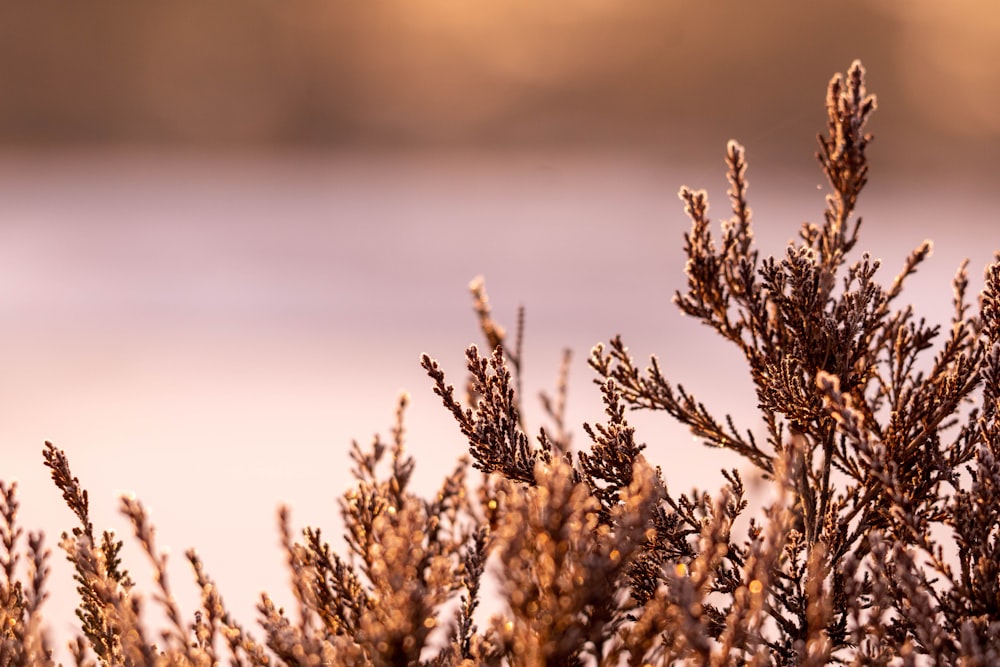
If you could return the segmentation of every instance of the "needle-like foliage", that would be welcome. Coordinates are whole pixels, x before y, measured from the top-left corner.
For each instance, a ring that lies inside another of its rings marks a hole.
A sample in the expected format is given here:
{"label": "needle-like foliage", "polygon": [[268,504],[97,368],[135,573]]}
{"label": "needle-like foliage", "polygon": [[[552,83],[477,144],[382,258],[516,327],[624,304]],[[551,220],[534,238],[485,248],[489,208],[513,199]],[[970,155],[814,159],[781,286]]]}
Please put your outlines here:
{"label": "needle-like foliage", "polygon": [[[726,151],[732,215],[713,233],[706,192],[682,187],[680,195],[692,226],[685,239],[687,287],[673,297],[679,309],[737,347],[745,360],[756,391],[760,422],[739,426],[672,380],[656,357],[641,365],[618,336],[592,349],[589,359],[606,408],[601,421],[581,425],[588,445],[575,452],[565,414],[569,353],[564,356],[554,396],[542,395],[542,410],[551,427],[530,433],[522,400],[522,310],[513,344],[492,314],[482,278],[470,285],[487,355],[473,345],[466,353],[467,391],[460,399],[438,362],[423,354],[422,365],[470,449],[430,498],[421,497],[409,488],[416,461],[407,453],[402,396],[390,438],[351,448],[353,484],[340,499],[344,548],[331,546],[321,528],[307,527],[296,536],[288,507],[277,512],[296,607],[290,613],[261,595],[258,638],[234,620],[194,550],[187,553],[202,602],[192,621],[181,617],[149,517],[139,501],[123,497],[121,507],[152,567],[166,627],[151,637],[142,621],[141,598],[118,556],[123,543],[110,533],[95,535],[87,496],[62,451],[46,443],[44,461],[79,525],[61,539],[78,583],[80,635],[68,645],[76,665],[178,665],[515,666],[960,665],[982,667],[1000,664],[1000,255],[988,270],[978,305],[970,302],[965,264],[954,278],[953,316],[947,328],[927,323],[900,300],[906,280],[931,253],[928,241],[915,248],[889,283],[879,282],[880,261],[855,252],[862,220],[855,213],[868,176],[866,123],[876,107],[859,62],[827,87],[827,131],[819,137],[819,163],[830,185],[821,224],[806,223],[781,256],[762,258],[755,244],[744,147],[731,141]],[[15,487],[0,484],[0,665],[52,665],[52,652],[41,617],[48,558],[40,534],[30,533],[23,547]],[[676,494],[654,460],[672,444],[644,445],[627,418],[630,409],[659,411],[687,426],[702,443],[743,456],[751,473],[770,481],[773,490],[750,517],[742,473],[724,469],[721,492]]]}

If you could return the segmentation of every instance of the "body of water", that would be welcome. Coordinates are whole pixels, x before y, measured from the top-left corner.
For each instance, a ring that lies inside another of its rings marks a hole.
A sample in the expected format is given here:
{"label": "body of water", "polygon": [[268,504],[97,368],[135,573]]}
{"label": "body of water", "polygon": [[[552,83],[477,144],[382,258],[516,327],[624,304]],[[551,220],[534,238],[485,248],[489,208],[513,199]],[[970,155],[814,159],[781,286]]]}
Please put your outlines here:
{"label": "body of water", "polygon": [[[319,525],[332,537],[340,533],[336,498],[349,486],[349,442],[389,432],[399,391],[411,392],[408,439],[417,461],[416,487],[430,493],[466,446],[418,365],[421,352],[438,358],[456,385],[463,385],[463,350],[479,339],[466,284],[484,274],[496,316],[513,331],[517,307],[526,307],[525,382],[529,424],[543,424],[535,394],[554,385],[562,347],[574,350],[568,410],[577,448],[587,445],[579,423],[603,418],[600,397],[584,361],[592,345],[620,332],[640,356],[657,352],[668,374],[745,427],[757,429],[752,388],[739,356],[673,307],[670,297],[684,286],[682,236],[688,225],[676,194],[680,183],[709,188],[716,219],[728,213],[722,163],[679,166],[626,155],[519,154],[198,156],[124,153],[0,156],[0,424],[1,478],[20,481],[24,525],[45,531],[53,553],[48,612],[54,637],[61,645],[72,623],[70,573],[57,546],[59,533],[72,527],[74,519],[46,475],[40,453],[45,439],[64,449],[90,496],[95,529],[113,528],[127,539],[126,564],[151,591],[145,563],[117,510],[117,495],[131,491],[151,509],[160,544],[171,548],[173,585],[188,615],[198,597],[181,554],[196,546],[234,613],[250,626],[261,589],[290,603],[274,519],[279,502],[291,503],[296,526]],[[909,296],[931,320],[945,322],[950,313],[950,279],[962,257],[970,257],[974,288],[981,286],[981,271],[999,245],[989,194],[932,184],[876,185],[859,207],[866,220],[860,245],[884,260],[883,281],[889,282],[908,252],[927,237],[936,238],[936,254],[914,279]],[[823,199],[816,173],[749,172],[761,254],[779,254],[804,219],[821,220]],[[701,447],[664,415],[635,415],[649,457],[677,490],[721,486],[718,470],[741,462]]]}

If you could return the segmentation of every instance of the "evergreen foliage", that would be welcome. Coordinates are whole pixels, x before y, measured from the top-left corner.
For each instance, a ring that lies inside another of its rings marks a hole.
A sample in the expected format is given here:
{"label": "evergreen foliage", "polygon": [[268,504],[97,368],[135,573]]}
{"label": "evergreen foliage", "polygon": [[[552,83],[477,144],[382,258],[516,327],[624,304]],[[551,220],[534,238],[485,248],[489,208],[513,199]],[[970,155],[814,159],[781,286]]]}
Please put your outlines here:
{"label": "evergreen foliage", "polygon": [[[475,309],[489,351],[467,350],[468,391],[460,399],[436,360],[421,358],[434,389],[469,444],[469,451],[430,499],[409,489],[415,462],[405,451],[403,397],[390,439],[351,449],[354,485],[341,497],[345,550],[334,549],[318,527],[293,536],[288,508],[279,509],[279,525],[297,608],[287,612],[262,594],[258,631],[249,631],[232,618],[195,552],[186,553],[203,598],[193,620],[180,617],[147,513],[136,499],[122,497],[121,508],[153,566],[157,589],[151,597],[165,612],[166,626],[151,636],[142,622],[141,598],[118,556],[123,543],[110,533],[95,536],[87,497],[62,451],[47,442],[43,460],[80,525],[62,536],[61,546],[76,571],[80,633],[69,645],[77,665],[326,665],[365,666],[554,665],[1000,665],[1000,255],[989,269],[978,304],[970,303],[964,264],[954,279],[953,317],[948,328],[928,324],[901,300],[904,284],[931,252],[928,242],[914,250],[888,285],[877,282],[881,262],[855,253],[861,221],[854,213],[868,176],[866,123],[876,106],[858,62],[828,84],[828,125],[817,156],[830,185],[821,224],[805,224],[780,258],[760,258],[754,243],[744,147],[731,141],[726,151],[732,215],[713,233],[706,192],[682,188],[680,195],[692,224],[685,238],[687,287],[673,298],[679,308],[740,349],[754,383],[763,427],[757,431],[739,427],[667,378],[655,356],[643,368],[619,337],[593,347],[589,360],[606,408],[601,422],[583,425],[587,446],[574,451],[565,421],[566,356],[556,393],[542,400],[553,427],[530,436],[524,426],[521,383],[522,314],[513,343],[491,313],[482,280],[471,284]],[[40,533],[22,534],[15,486],[0,483],[0,666],[52,664],[51,642],[42,620],[48,556]],[[724,471],[722,492],[675,494],[627,419],[629,409],[661,411],[684,424],[707,446],[733,450],[774,486],[773,500],[736,535],[734,523],[749,510],[739,471]],[[487,580],[495,581],[501,612],[485,619],[480,609]]]}

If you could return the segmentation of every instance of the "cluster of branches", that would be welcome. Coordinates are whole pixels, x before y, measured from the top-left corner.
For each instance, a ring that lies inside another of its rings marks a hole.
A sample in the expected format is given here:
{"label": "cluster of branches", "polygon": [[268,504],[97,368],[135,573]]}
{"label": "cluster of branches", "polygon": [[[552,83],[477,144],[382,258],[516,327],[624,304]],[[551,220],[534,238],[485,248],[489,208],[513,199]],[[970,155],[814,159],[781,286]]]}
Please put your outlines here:
{"label": "cluster of branches", "polygon": [[[141,621],[141,599],[118,557],[122,542],[93,530],[86,496],[62,452],[47,443],[44,460],[80,525],[61,539],[78,584],[81,634],[69,647],[77,665],[216,665],[226,658],[232,665],[631,665],[990,665],[1000,663],[1000,255],[989,269],[977,307],[969,302],[964,264],[955,278],[951,328],[929,325],[899,300],[904,284],[931,252],[927,242],[912,252],[888,287],[875,280],[880,264],[865,254],[848,264],[861,224],[854,211],[868,175],[866,122],[875,108],[859,62],[830,82],[826,103],[829,123],[817,156],[831,187],[822,224],[806,224],[781,258],[760,259],[754,243],[743,146],[731,141],[726,156],[733,214],[713,236],[705,191],[680,190],[692,227],[685,237],[687,288],[674,297],[679,309],[709,326],[743,353],[754,381],[762,422],[758,429],[741,429],[668,380],[656,358],[641,368],[619,337],[593,349],[589,359],[606,407],[602,422],[583,426],[589,445],[574,452],[565,420],[567,353],[554,395],[541,400],[552,427],[529,437],[521,401],[522,312],[513,344],[493,317],[481,279],[470,286],[489,353],[467,349],[467,394],[460,399],[437,362],[425,355],[422,364],[469,445],[469,451],[430,499],[409,489],[415,463],[405,450],[403,396],[391,438],[352,448],[354,484],[341,499],[347,552],[335,552],[317,527],[295,536],[287,507],[278,512],[296,609],[286,612],[264,593],[259,603],[261,639],[234,621],[195,552],[186,553],[203,598],[192,622],[183,620],[168,583],[166,562],[141,503],[124,497],[121,506],[151,562],[168,626],[151,637]],[[652,466],[626,417],[629,409],[665,411],[709,446],[733,450],[775,487],[773,498],[738,537],[734,525],[748,507],[741,473],[725,470],[722,493],[672,494],[661,470]],[[52,651],[40,619],[48,557],[39,533],[22,540],[14,488],[0,485],[0,665],[52,664]]]}

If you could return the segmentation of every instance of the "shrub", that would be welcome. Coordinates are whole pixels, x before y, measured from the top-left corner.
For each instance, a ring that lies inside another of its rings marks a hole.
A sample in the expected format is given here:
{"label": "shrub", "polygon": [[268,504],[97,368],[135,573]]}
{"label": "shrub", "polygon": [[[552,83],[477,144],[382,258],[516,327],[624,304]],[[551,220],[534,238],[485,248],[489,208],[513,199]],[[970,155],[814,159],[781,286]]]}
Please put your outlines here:
{"label": "shrub", "polygon": [[[293,537],[287,507],[278,514],[297,609],[287,612],[262,595],[259,639],[232,618],[194,551],[187,553],[203,602],[191,621],[180,618],[144,507],[128,496],[120,502],[152,564],[167,625],[152,637],[141,622],[140,599],[118,556],[122,543],[109,533],[95,535],[86,495],[62,451],[46,443],[45,464],[80,523],[60,543],[75,568],[82,633],[69,645],[77,665],[210,665],[226,659],[235,665],[724,665],[994,665],[1000,659],[1000,258],[989,268],[977,309],[968,302],[966,266],[954,278],[954,311],[949,328],[929,325],[899,300],[905,282],[931,252],[928,242],[915,249],[887,287],[876,281],[880,263],[865,254],[849,263],[861,224],[854,211],[868,175],[866,122],[875,108],[859,62],[828,84],[828,126],[817,156],[830,185],[822,224],[806,224],[781,258],[760,259],[754,244],[743,147],[731,141],[726,152],[732,215],[713,236],[705,191],[680,190],[692,227],[685,237],[687,288],[674,297],[677,306],[739,348],[749,367],[763,420],[760,437],[712,414],[699,400],[666,378],[655,357],[642,369],[619,337],[593,349],[589,359],[606,406],[603,421],[582,427],[590,443],[573,452],[564,419],[566,358],[557,395],[542,400],[554,427],[529,438],[521,416],[521,320],[513,341],[493,318],[481,280],[472,284],[476,313],[490,352],[467,349],[468,395],[460,400],[437,362],[425,355],[421,363],[470,448],[432,498],[420,498],[408,488],[415,463],[403,446],[404,396],[391,437],[351,451],[355,483],[340,500],[346,550],[335,551],[317,527]],[[40,532],[22,538],[15,487],[0,484],[0,665],[49,664],[52,650],[41,620],[47,557]],[[661,410],[687,426],[705,445],[733,450],[774,486],[773,498],[738,536],[734,527],[748,505],[740,472],[724,470],[722,492],[674,495],[627,421],[627,409]],[[499,612],[488,619],[478,612],[487,579],[497,586]]]}

